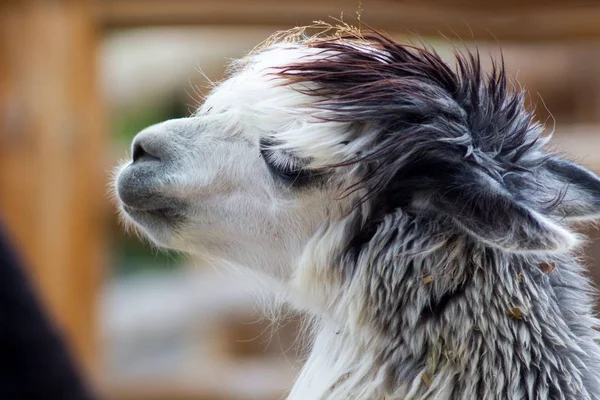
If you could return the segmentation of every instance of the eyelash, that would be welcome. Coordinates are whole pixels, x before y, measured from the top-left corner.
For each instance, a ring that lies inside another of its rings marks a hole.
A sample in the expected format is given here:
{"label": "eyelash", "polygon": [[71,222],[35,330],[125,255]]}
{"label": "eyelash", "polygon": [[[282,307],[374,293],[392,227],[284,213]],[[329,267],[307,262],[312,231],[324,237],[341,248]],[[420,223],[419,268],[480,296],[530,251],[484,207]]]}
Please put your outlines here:
{"label": "eyelash", "polygon": [[303,168],[301,160],[291,155],[277,155],[278,150],[272,150],[267,147],[271,144],[265,141],[261,141],[260,149],[260,153],[265,163],[269,169],[274,175],[287,182],[295,183],[299,183],[310,177],[311,172]]}

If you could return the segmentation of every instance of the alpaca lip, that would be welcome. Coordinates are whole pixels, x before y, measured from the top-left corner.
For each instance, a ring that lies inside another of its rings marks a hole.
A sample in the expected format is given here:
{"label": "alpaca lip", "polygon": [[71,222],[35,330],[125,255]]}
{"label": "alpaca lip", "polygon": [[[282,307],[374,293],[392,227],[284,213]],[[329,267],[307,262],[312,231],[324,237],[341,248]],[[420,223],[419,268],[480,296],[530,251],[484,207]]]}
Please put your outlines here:
{"label": "alpaca lip", "polygon": [[119,178],[117,184],[117,195],[122,207],[126,214],[136,221],[141,222],[158,219],[164,220],[175,221],[182,220],[184,216],[184,212],[186,205],[184,201],[170,196],[163,195],[153,175],[140,174],[127,168],[123,172]]}
{"label": "alpaca lip", "polygon": [[151,209],[142,209],[133,207],[123,204],[123,209],[129,216],[135,220],[138,220],[138,218],[156,217],[156,218],[172,220],[178,220],[182,218],[183,214],[181,208],[169,206]]}
{"label": "alpaca lip", "polygon": [[144,162],[145,165],[135,164],[130,164],[121,171],[116,183],[116,190],[119,200],[131,210],[144,211],[152,211],[178,205],[176,199],[165,197],[162,193],[164,189],[160,176],[165,174],[163,170],[147,166],[155,162]]}

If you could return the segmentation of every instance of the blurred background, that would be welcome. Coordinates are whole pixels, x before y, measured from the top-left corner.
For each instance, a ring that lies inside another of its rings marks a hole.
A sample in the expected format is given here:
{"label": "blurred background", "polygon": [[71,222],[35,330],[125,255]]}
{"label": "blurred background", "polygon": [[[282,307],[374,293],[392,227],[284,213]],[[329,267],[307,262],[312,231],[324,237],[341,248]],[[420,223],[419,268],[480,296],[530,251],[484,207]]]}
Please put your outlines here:
{"label": "blurred background", "polygon": [[[189,115],[197,106],[210,81],[219,80],[228,61],[243,55],[275,31],[335,16],[357,26],[359,19],[400,39],[423,38],[451,62],[452,46],[478,47],[482,54],[498,56],[502,48],[509,74],[530,91],[529,101],[541,120],[555,130],[554,148],[600,173],[600,2],[541,0],[442,0],[287,0],[175,0],[18,1],[0,0],[0,218],[20,251],[53,319],[60,325],[83,371],[106,398],[118,400],[221,400],[281,399],[294,378],[303,351],[296,338],[299,327],[297,316],[290,315],[274,326],[264,319],[253,292],[254,283],[247,278],[236,277],[177,254],[164,253],[123,232],[108,194],[111,169],[128,154],[129,142],[138,131],[155,122]],[[598,231],[588,230],[592,238],[583,259],[596,281],[600,282]]]}

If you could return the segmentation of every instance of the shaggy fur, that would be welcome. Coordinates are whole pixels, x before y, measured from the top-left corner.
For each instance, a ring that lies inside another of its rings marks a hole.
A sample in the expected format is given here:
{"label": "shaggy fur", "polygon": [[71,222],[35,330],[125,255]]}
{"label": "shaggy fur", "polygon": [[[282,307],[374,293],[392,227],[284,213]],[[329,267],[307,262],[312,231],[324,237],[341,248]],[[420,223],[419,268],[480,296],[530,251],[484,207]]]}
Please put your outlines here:
{"label": "shaggy fur", "polygon": [[457,69],[452,69],[433,51],[396,42],[375,32],[362,35],[344,29],[332,36],[305,37],[271,44],[234,65],[231,77],[215,87],[195,116],[154,126],[140,133],[133,143],[134,162],[120,168],[115,186],[125,218],[160,245],[196,253],[222,263],[243,265],[276,279],[295,306],[316,316],[316,332],[312,352],[288,398],[293,399],[437,400],[452,399],[600,399],[600,337],[592,310],[592,287],[572,253],[579,242],[569,223],[600,216],[600,180],[592,172],[544,151],[547,138],[524,105],[524,94],[509,85],[502,65],[488,74],[482,70],[478,54],[457,55]]}

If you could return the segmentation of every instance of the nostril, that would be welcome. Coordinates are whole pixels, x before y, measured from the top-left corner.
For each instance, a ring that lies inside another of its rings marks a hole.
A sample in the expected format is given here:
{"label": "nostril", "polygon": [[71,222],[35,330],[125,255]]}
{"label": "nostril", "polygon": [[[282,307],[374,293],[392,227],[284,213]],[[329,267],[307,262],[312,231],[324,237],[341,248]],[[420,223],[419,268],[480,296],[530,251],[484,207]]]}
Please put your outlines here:
{"label": "nostril", "polygon": [[133,153],[132,157],[133,159],[133,163],[135,163],[139,161],[160,161],[160,158],[150,153],[138,142],[134,144],[133,149]]}

